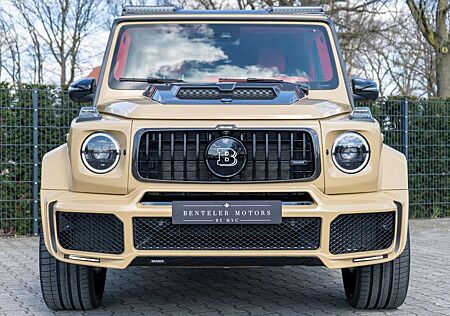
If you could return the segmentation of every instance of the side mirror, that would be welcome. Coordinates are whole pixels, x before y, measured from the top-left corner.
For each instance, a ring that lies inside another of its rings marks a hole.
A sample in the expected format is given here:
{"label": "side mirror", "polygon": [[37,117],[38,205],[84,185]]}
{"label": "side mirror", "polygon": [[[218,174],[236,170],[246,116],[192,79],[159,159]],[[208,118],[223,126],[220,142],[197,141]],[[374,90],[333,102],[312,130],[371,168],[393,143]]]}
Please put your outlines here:
{"label": "side mirror", "polygon": [[377,84],[373,81],[368,79],[358,78],[353,78],[352,81],[352,88],[354,96],[354,100],[356,101],[371,100],[375,100],[378,98],[379,94],[379,90]]}
{"label": "side mirror", "polygon": [[69,94],[69,98],[73,101],[78,102],[92,102],[94,99],[97,84],[95,78],[84,78],[75,82],[70,85],[68,90]]}

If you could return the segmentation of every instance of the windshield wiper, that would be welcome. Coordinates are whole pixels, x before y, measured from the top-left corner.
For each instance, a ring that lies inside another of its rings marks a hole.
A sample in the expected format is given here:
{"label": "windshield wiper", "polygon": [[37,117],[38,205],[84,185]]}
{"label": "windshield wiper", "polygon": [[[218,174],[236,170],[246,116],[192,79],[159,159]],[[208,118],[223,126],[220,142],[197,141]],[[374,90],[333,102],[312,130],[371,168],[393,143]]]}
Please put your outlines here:
{"label": "windshield wiper", "polygon": [[282,83],[286,81],[280,79],[260,78],[219,78],[219,82],[246,82],[265,83]]}
{"label": "windshield wiper", "polygon": [[270,83],[281,83],[285,82],[284,80],[280,79],[261,78],[257,78],[251,77],[246,79],[247,82],[253,82]]}
{"label": "windshield wiper", "polygon": [[171,78],[161,78],[149,77],[147,78],[119,78],[119,81],[122,82],[142,82],[151,84],[155,84],[162,83],[160,84],[169,83],[179,83],[184,82],[184,80]]}
{"label": "windshield wiper", "polygon": [[[253,78],[249,77],[251,78],[219,78],[219,82],[240,82],[259,83],[291,83],[291,82],[280,79],[262,78]],[[309,86],[306,84],[298,82],[299,83],[296,83],[304,93],[304,94],[308,95],[309,93]]]}

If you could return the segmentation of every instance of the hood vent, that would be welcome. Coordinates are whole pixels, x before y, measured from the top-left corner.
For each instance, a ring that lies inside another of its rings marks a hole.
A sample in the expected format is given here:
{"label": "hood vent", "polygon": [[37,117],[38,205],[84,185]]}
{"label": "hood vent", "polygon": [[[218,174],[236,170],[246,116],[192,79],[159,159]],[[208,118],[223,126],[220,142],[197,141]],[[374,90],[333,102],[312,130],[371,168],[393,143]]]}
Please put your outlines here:
{"label": "hood vent", "polygon": [[265,83],[251,83],[245,82],[223,83],[204,84],[176,83],[164,84],[153,84],[144,92],[144,96],[163,104],[222,104],[226,103],[237,104],[274,104],[284,105],[294,103],[306,96],[299,85],[287,82]]}
{"label": "hood vent", "polygon": [[218,88],[180,88],[177,94],[177,98],[187,100],[187,99],[198,100],[203,100],[207,99],[218,100],[222,99],[243,100],[273,100],[277,96],[273,88],[237,88],[231,91],[222,91]]}

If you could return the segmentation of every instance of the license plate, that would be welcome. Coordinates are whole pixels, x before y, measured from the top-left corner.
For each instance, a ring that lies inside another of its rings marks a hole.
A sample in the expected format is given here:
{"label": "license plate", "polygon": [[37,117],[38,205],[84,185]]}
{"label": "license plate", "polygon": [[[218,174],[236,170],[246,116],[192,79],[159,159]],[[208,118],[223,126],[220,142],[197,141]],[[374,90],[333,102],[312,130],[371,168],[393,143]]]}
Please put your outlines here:
{"label": "license plate", "polygon": [[280,224],[282,219],[282,205],[281,201],[270,200],[268,201],[174,201],[172,204],[172,223],[175,224]]}

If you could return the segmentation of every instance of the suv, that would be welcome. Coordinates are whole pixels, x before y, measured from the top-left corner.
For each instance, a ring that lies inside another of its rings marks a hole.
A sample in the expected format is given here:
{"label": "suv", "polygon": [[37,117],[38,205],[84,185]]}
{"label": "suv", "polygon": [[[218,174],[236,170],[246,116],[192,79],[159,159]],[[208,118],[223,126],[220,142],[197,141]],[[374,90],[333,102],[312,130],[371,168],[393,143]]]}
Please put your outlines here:
{"label": "suv", "polygon": [[47,153],[43,159],[41,192],[42,234],[40,248],[40,277],[44,300],[51,309],[91,309],[99,306],[103,295],[107,268],[122,269],[132,266],[224,266],[323,265],[332,269],[341,269],[347,301],[356,308],[396,308],[404,302],[409,282],[408,190],[407,163],[402,154],[384,144],[379,125],[367,108],[355,108],[354,100],[375,100],[379,94],[372,80],[348,79],[333,24],[318,7],[278,7],[249,11],[192,11],[169,7],[125,7],[123,15],[114,22],[98,80],[83,79],[71,85],[69,92],[72,101],[91,102],[92,107],[84,107],[73,121],[65,144]]}

